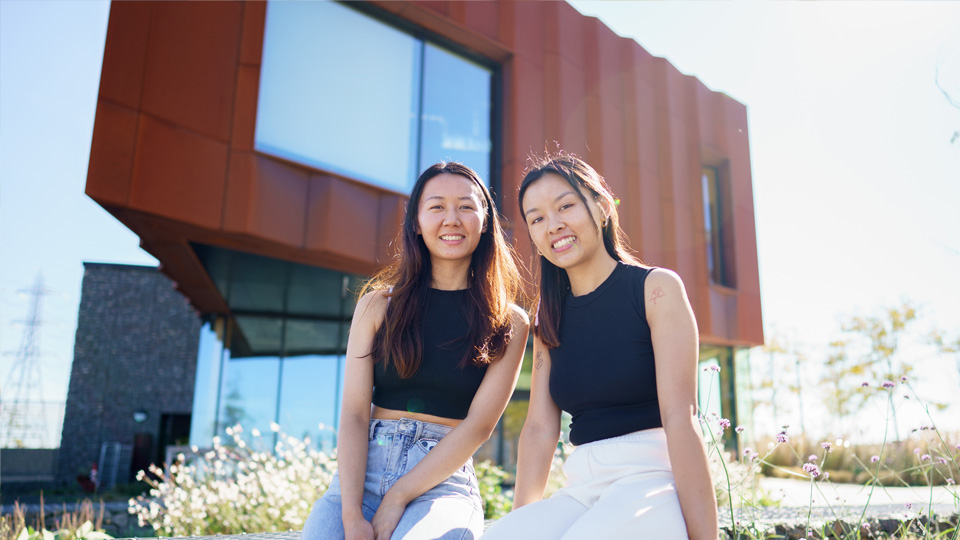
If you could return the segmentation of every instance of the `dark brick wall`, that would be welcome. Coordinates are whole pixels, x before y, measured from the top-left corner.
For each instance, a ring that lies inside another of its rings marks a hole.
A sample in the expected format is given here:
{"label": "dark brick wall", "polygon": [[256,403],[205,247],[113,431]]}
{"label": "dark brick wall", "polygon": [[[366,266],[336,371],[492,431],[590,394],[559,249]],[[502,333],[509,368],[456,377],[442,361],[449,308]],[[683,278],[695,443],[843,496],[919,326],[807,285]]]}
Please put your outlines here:
{"label": "dark brick wall", "polygon": [[[199,334],[201,322],[184,297],[174,289],[172,282],[154,267],[85,263],[74,355],[64,418],[58,469],[58,481],[72,483],[80,468],[87,468],[98,461],[102,442],[118,442],[132,447],[136,433],[152,433],[153,453],[158,452],[161,414],[189,414],[192,408]],[[126,452],[118,470],[117,483],[126,483],[130,470],[130,454]],[[144,410],[149,415],[145,422],[138,424],[133,420],[133,412]]]}

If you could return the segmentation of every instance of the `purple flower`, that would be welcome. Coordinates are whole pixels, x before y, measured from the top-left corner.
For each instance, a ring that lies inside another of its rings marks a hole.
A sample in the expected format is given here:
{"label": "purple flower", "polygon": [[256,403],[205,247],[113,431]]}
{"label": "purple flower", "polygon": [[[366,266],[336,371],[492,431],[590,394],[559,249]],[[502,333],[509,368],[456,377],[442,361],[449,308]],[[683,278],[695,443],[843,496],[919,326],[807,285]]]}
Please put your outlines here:
{"label": "purple flower", "polygon": [[954,479],[952,478],[947,478],[946,481],[947,484],[950,485],[954,485],[955,483]]}
{"label": "purple flower", "polygon": [[741,433],[743,432],[745,428],[742,426],[737,426],[735,429],[736,433]]}
{"label": "purple flower", "polygon": [[[830,475],[829,472],[823,472],[823,480],[827,480],[828,479]],[[838,498],[839,500],[839,497]]]}
{"label": "purple flower", "polygon": [[904,375],[903,377],[902,375],[900,379],[902,383],[906,383],[908,380],[907,376]]}
{"label": "purple flower", "polygon": [[873,455],[870,459],[871,463],[876,463],[880,460],[879,456],[875,455]]}
{"label": "purple flower", "polygon": [[718,422],[719,426],[725,430],[731,426],[731,421],[725,418],[720,418]]}
{"label": "purple flower", "polygon": [[955,444],[955,446],[959,451],[960,449],[960,443],[956,443],[958,444]]}
{"label": "purple flower", "polygon": [[882,383],[882,387],[885,389],[891,389],[895,387],[895,383],[891,381],[887,380]]}
{"label": "purple flower", "polygon": [[947,464],[948,462],[949,461],[945,458],[941,457],[937,460],[942,464]]}
{"label": "purple flower", "polygon": [[830,452],[832,448],[832,446],[830,442],[822,442],[821,445],[827,452]]}
{"label": "purple flower", "polygon": [[777,442],[780,443],[785,443],[788,441],[788,437],[785,431],[782,431],[777,434]]}
{"label": "purple flower", "polygon": [[870,385],[870,383],[865,381],[861,383],[861,387],[869,387]]}
{"label": "purple flower", "polygon": [[716,372],[720,372],[721,368],[717,365],[710,365],[708,369],[716,373]]}
{"label": "purple flower", "polygon": [[812,463],[817,461],[817,456],[814,454],[812,454],[808,457],[808,461]]}
{"label": "purple flower", "polygon": [[748,447],[745,447],[744,451],[743,449],[743,455],[745,456],[749,456],[754,451],[750,448]]}
{"label": "purple flower", "polygon": [[910,502],[906,503],[905,502],[905,506],[907,510],[913,509],[912,508],[912,503],[908,503]]}
{"label": "purple flower", "polygon": [[914,448],[913,451],[913,453],[918,454],[920,453],[920,449],[918,448]]}
{"label": "purple flower", "polygon": [[928,454],[923,454],[920,458],[921,461],[926,461],[930,460],[931,456]]}

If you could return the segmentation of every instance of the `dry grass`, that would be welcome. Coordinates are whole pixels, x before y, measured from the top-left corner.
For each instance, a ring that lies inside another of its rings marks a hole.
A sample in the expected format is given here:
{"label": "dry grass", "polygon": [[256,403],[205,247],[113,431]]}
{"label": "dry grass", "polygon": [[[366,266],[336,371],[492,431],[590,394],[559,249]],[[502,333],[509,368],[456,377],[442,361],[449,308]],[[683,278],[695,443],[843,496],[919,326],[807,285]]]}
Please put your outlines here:
{"label": "dry grass", "polygon": [[[104,512],[103,502],[99,502],[99,513],[95,509],[94,504],[91,500],[87,499],[75,504],[73,509],[69,511],[66,504],[62,504],[62,511],[56,514],[54,518],[54,529],[57,533],[58,540],[76,540],[78,531],[85,522],[92,522],[94,531],[102,531]],[[0,540],[16,540],[21,534],[23,530],[29,527],[36,531],[48,530],[45,518],[46,513],[42,493],[40,500],[40,510],[31,524],[27,522],[25,508],[15,501],[12,514],[0,516]]]}
{"label": "dry grass", "polygon": [[[822,439],[809,439],[802,436],[792,437],[789,445],[779,445],[766,459],[761,471],[765,476],[782,477],[791,477],[790,472],[801,472],[801,468],[811,455],[817,456],[817,464],[822,462],[821,469],[829,473],[832,482],[864,484],[872,479],[877,467],[870,459],[879,456],[881,466],[877,475],[879,482],[887,486],[922,486],[947,484],[947,478],[960,479],[952,459],[948,459],[948,463],[939,463],[940,458],[951,458],[956,451],[942,444],[938,435],[932,430],[917,430],[902,441],[879,444],[862,444],[848,443],[843,439],[838,445],[836,438]],[[958,434],[949,434],[943,437],[947,441],[960,441]],[[926,455],[930,456],[929,466],[924,467],[921,458]],[[759,448],[764,449],[772,440],[760,441]],[[830,443],[829,452],[823,447],[823,443]]]}

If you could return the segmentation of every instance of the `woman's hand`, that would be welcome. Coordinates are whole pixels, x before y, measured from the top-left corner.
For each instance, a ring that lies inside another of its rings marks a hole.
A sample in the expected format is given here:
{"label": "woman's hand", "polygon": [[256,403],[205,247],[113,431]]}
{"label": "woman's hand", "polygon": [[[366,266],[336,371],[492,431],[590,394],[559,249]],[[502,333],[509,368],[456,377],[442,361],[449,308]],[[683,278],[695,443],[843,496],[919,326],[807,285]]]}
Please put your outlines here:
{"label": "woman's hand", "polygon": [[406,508],[406,504],[399,500],[391,496],[389,490],[381,503],[372,520],[372,529],[375,533],[375,540],[389,540],[397,526]]}
{"label": "woman's hand", "polygon": [[371,523],[367,521],[362,517],[358,517],[344,523],[345,536],[345,540],[375,540],[375,533],[374,528]]}

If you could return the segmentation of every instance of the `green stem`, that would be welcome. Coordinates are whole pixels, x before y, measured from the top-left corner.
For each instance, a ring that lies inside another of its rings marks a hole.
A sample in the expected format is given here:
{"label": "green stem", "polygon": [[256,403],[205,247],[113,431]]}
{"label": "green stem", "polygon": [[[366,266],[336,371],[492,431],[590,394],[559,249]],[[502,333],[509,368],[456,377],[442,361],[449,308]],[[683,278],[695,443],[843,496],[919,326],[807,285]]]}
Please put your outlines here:
{"label": "green stem", "polygon": [[704,418],[710,434],[712,443],[714,447],[718,448],[718,456],[723,469],[726,482],[726,488],[729,508],[730,512],[731,522],[733,528],[735,540],[740,540],[740,533],[737,526],[736,517],[734,513],[732,501],[732,489],[728,471],[723,453],[719,448],[718,442],[712,428],[710,426],[709,421]]}
{"label": "green stem", "polygon": [[[924,403],[923,407],[926,414],[931,423],[931,427],[934,431],[946,451],[945,454],[949,457],[952,464],[960,470],[960,466],[958,466],[957,461],[953,454],[949,449],[949,446],[943,438],[932,417],[929,411],[929,406]],[[954,533],[951,540],[958,540],[960,537],[960,523],[958,526],[954,527]],[[915,389],[909,383],[905,383],[911,391],[916,399],[922,402],[919,397]],[[931,483],[931,499],[932,497],[932,481]]]}
{"label": "green stem", "polygon": [[[883,440],[881,444],[880,452],[877,463],[877,467],[874,473],[874,480],[871,484],[870,491],[862,512],[858,522],[858,531],[860,528],[864,520],[867,509],[868,508],[877,483],[879,483],[879,472],[883,462],[883,456],[888,436],[889,428],[889,420],[885,424],[885,428]],[[892,391],[888,397],[888,402],[892,408]]]}

